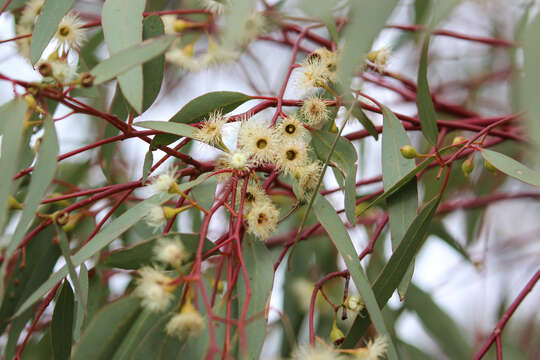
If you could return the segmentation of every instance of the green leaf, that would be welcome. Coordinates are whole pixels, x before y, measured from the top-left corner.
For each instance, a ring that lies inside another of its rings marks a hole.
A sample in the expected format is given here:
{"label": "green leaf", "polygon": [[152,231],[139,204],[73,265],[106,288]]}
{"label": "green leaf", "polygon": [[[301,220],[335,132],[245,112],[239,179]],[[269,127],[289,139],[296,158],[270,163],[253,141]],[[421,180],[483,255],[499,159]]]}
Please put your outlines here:
{"label": "green leaf", "polygon": [[343,37],[345,43],[355,45],[344,47],[338,75],[341,83],[347,87],[354,73],[359,69],[363,62],[365,54],[369,51],[373,41],[380,32],[397,3],[397,0],[388,0],[383,2],[375,1],[355,1],[350,3],[351,11],[348,17],[351,21],[347,25]]}
{"label": "green leaf", "polygon": [[[200,237],[198,234],[177,233],[169,233],[167,234],[161,234],[122,249],[111,252],[108,256],[104,258],[102,264],[106,266],[125,269],[131,269],[136,270],[146,265],[150,265],[155,262],[153,250],[157,242],[163,239],[170,239],[179,237],[187,251],[195,255],[199,243]],[[206,239],[205,240],[203,252],[209,250],[215,246],[213,243]]]}
{"label": "green leaf", "polygon": [[83,299],[81,287],[79,279],[77,273],[75,269],[76,267],[73,263],[71,259],[71,253],[69,245],[69,241],[66,234],[62,229],[62,228],[55,223],[54,225],[56,229],[60,248],[66,264],[68,271],[70,277],[75,286],[75,294],[76,292],[78,302],[84,306],[82,307],[86,307],[85,299]]}
{"label": "green leaf", "polygon": [[424,41],[419,67],[418,74],[417,100],[418,114],[420,120],[422,132],[424,136],[433,146],[437,146],[438,136],[438,130],[436,120],[436,114],[431,96],[427,78],[428,56],[428,50],[430,38],[430,34],[428,33]]}
{"label": "green leaf", "polygon": [[429,11],[431,6],[431,0],[415,0],[414,3],[414,24],[418,24],[420,25],[425,24],[426,21],[429,15]]}
{"label": "green leaf", "polygon": [[166,51],[166,50],[176,38],[173,36],[165,36],[145,41],[121,51],[104,60],[94,67],[90,72],[94,77],[95,75],[94,84],[97,85],[103,83],[112,79],[134,67],[152,59]]}
{"label": "green leaf", "polygon": [[7,343],[4,350],[4,359],[13,359],[16,353],[18,340],[21,334],[24,329],[26,324],[32,317],[32,312],[30,309],[14,319],[10,319],[10,325],[8,335]]}
{"label": "green leaf", "polygon": [[[399,285],[403,278],[403,275],[423,244],[431,221],[435,213],[441,197],[437,196],[426,204],[409,227],[405,235],[389,260],[377,278],[372,287],[379,306],[384,307],[394,291]],[[360,313],[356,318],[347,335],[342,346],[345,347],[353,347],[369,326],[370,321],[364,313]]]}
{"label": "green leaf", "polygon": [[169,313],[160,317],[155,322],[152,327],[148,329],[147,333],[136,346],[131,359],[136,360],[161,360],[176,359],[179,354],[186,355],[182,348],[183,343],[176,337],[171,337],[166,334],[165,328],[167,323],[171,317]]}
{"label": "green leaf", "polygon": [[[383,106],[382,110],[383,114],[382,155],[382,163],[383,185],[385,190],[388,190],[408,173],[414,170],[416,166],[414,159],[406,159],[401,155],[400,148],[411,144],[407,135],[401,123],[387,107]],[[418,208],[418,203],[417,182],[414,176],[411,180],[393,194],[387,198],[392,244],[392,248],[395,249],[405,234],[409,226],[415,218]],[[401,299],[405,296],[408,286],[412,278],[414,270],[414,262],[412,262],[398,288],[398,292]]]}
{"label": "green leaf", "polygon": [[[330,165],[339,168],[340,172],[345,173],[345,198],[344,205],[348,221],[353,224],[356,223],[355,205],[356,195],[356,169],[357,154],[356,150],[350,141],[343,137],[340,137],[337,143],[330,159]],[[329,132],[322,131],[312,132],[312,147],[319,158],[323,161],[326,159],[334,141],[336,134]]]}
{"label": "green leaf", "polygon": [[[127,211],[108,225],[89,242],[80,249],[77,253],[72,256],[72,261],[75,267],[79,265],[96,254],[102,249],[108,245],[115,239],[126,231],[137,222],[141,220],[151,209],[152,207],[157,206],[171,199],[175,195],[171,194],[157,194],[141,202]],[[68,274],[67,266],[64,266],[56,272],[33,293],[21,306],[17,311],[16,315],[20,314],[47,293],[57,283]]]}
{"label": "green leaf", "polygon": [[89,359],[100,360],[110,360],[118,348],[127,333],[140,313],[139,299],[135,297],[129,296],[118,300],[105,307],[95,315],[91,323],[89,324],[74,351],[73,360],[85,360]]}
{"label": "green leaf", "polygon": [[196,128],[186,124],[170,122],[160,121],[142,121],[132,124],[135,126],[151,129],[157,130],[176,135],[180,137],[184,137],[193,138],[195,133]]}
{"label": "green leaf", "polygon": [[33,65],[39,60],[44,50],[56,32],[59,24],[63,17],[71,8],[76,0],[48,0],[45,1],[32,34],[32,37],[30,47],[30,59]]}
{"label": "green leaf", "polygon": [[434,161],[433,157],[425,160],[421,163],[417,165],[415,169],[414,169],[408,173],[391,187],[368,204],[366,207],[362,208],[362,212],[364,212],[368,209],[395,193],[405,185],[422,170],[426,168],[430,163]]}
{"label": "green leaf", "polygon": [[360,106],[355,105],[352,110],[352,114],[362,125],[367,132],[376,140],[378,140],[378,132],[375,126],[371,120],[369,119]]}
{"label": "green leaf", "polygon": [[78,342],[80,338],[81,329],[84,323],[87,308],[89,287],[88,271],[84,262],[80,267],[79,275],[79,279],[81,294],[81,301],[77,301],[76,306],[76,318],[74,328],[74,340]]}
{"label": "green leaf", "polygon": [[399,359],[386,326],[375,295],[361,265],[354,247],[346,229],[343,223],[330,203],[324,197],[317,195],[313,209],[318,220],[328,233],[339,252],[343,258],[353,280],[365,303],[369,316],[372,320],[377,331],[381,335],[387,336],[389,340],[388,355],[389,359]]}
{"label": "green leaf", "polygon": [[[8,295],[0,310],[0,331],[3,332],[8,324],[10,319],[19,305],[36,289],[45,281],[51,272],[60,254],[60,251],[57,245],[50,241],[54,236],[54,231],[52,227],[44,230],[38,234],[26,247],[26,259],[35,259],[32,261],[26,261],[25,266],[21,266],[23,259],[22,254],[19,255],[17,260],[14,264],[13,271],[7,281],[6,294]],[[18,318],[24,316],[22,313]]]}
{"label": "green leaf", "polygon": [[435,303],[430,295],[413,284],[412,284],[405,302],[405,306],[410,310],[415,311],[425,329],[429,333],[442,349],[450,358],[461,359],[465,359],[470,358],[471,352],[471,347],[464,335],[464,330],[459,327],[450,316]]}
{"label": "green leaf", "polygon": [[473,262],[466,250],[463,247],[446,229],[441,221],[432,221],[431,226],[430,224],[429,234],[432,234],[439,238],[452,248],[464,258],[468,262],[472,264]]}
{"label": "green leaf", "polygon": [[72,289],[68,281],[65,281],[61,287],[60,294],[56,302],[51,323],[51,341],[55,360],[69,360],[71,353],[72,337],[74,313],[74,298]]}
{"label": "green leaf", "polygon": [[[58,143],[53,122],[49,116],[44,119],[44,133],[39,150],[37,162],[34,170],[32,174],[32,179],[26,199],[24,208],[19,222],[8,246],[5,255],[7,259],[11,258],[23,239],[25,233],[30,223],[34,217],[41,200],[44,196],[47,189],[54,176],[56,169],[58,150]],[[3,279],[6,273],[8,261],[4,261],[0,269],[0,279]],[[2,297],[4,291],[2,282],[0,283]]]}
{"label": "green leaf", "polygon": [[[118,117],[122,122],[127,120],[129,107],[124,98],[118,85],[115,87],[115,93],[111,104],[109,112]],[[110,181],[111,172],[110,170],[117,142],[112,142],[103,145],[101,148],[101,159],[100,163],[104,174]],[[105,124],[104,139],[118,135],[119,129],[109,123]]]}
{"label": "green leaf", "polygon": [[207,180],[201,184],[193,188],[190,193],[193,197],[193,199],[199,203],[202,207],[206,209],[210,209],[214,202],[216,194],[217,182],[217,178],[213,177]]}
{"label": "green leaf", "polygon": [[[263,345],[266,333],[266,324],[265,309],[270,296],[273,283],[274,276],[272,256],[269,251],[263,243],[248,236],[243,244],[242,254],[249,279],[248,279],[251,289],[251,296],[246,314],[246,320],[255,319],[252,321],[248,322],[245,328],[247,339],[247,353],[243,353],[240,345],[239,349],[239,354],[238,358],[254,359],[258,359]],[[241,271],[238,278],[237,287],[238,295],[239,299],[238,304],[238,314],[241,315],[245,304],[247,291],[246,280],[242,271]]]}
{"label": "green leaf", "polygon": [[23,126],[28,103],[21,98],[17,98],[0,107],[0,113],[3,120],[1,131],[2,139],[0,157],[0,169],[2,169],[3,179],[3,186],[0,186],[0,229],[2,229],[6,221],[8,198],[12,190],[12,179],[17,169],[17,160],[21,147],[21,141],[23,133]]}
{"label": "green leaf", "polygon": [[482,156],[496,168],[502,172],[523,182],[540,188],[540,173],[529,168],[517,161],[503,154],[487,149],[481,149]]}
{"label": "green leaf", "polygon": [[[525,64],[524,68],[525,76],[516,78],[522,79],[522,90],[520,94],[523,98],[523,102],[527,111],[527,123],[529,137],[533,145],[530,153],[535,162],[534,166],[540,166],[540,156],[537,155],[540,153],[540,121],[537,120],[540,118],[540,103],[537,96],[540,82],[540,72],[537,65],[540,64],[540,45],[538,42],[538,35],[540,32],[540,15],[537,14],[534,20],[528,26],[525,32],[523,40],[523,52],[525,59]],[[522,55],[518,51],[518,55]]]}
{"label": "green leaf", "polygon": [[[144,86],[143,91],[143,106],[142,110],[144,111],[149,108],[157,97],[160,91],[163,79],[165,63],[165,55],[161,55],[143,64],[143,82]],[[145,18],[143,22],[143,39],[146,40],[164,35],[164,25],[159,15],[152,15]]]}
{"label": "green leaf", "polygon": [[145,183],[150,171],[153,164],[153,154],[150,148],[149,149],[145,155],[143,166],[143,172],[141,180],[143,184],[144,183]]}
{"label": "green leaf", "polygon": [[[251,100],[250,96],[237,92],[217,91],[202,95],[190,101],[171,118],[169,122],[189,124],[199,122],[203,120],[213,111],[221,111],[224,115],[232,111],[247,101]],[[162,134],[155,136],[152,142],[153,146],[162,145],[167,145],[177,140],[177,136]]]}
{"label": "green leaf", "polygon": [[[145,6],[145,0],[106,0],[102,9],[102,27],[104,34],[105,41],[111,55],[115,55],[131,47],[141,43],[143,35],[143,13]],[[136,66],[118,76],[119,85],[125,98],[138,113],[142,112],[143,102],[143,71],[142,66]],[[143,63],[143,60],[136,65]]]}

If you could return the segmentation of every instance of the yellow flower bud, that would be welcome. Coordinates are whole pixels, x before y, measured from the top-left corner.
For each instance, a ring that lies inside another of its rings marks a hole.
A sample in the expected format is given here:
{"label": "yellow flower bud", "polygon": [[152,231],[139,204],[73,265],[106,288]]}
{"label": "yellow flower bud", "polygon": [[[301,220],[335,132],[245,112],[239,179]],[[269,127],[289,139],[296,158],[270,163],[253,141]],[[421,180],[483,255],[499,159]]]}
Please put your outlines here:
{"label": "yellow flower bud", "polygon": [[497,174],[497,169],[493,164],[486,160],[484,162],[484,166],[486,169],[487,170],[493,173]]}
{"label": "yellow flower bud", "polygon": [[462,136],[458,136],[454,138],[452,142],[452,146],[453,144],[454,146],[458,144],[463,143],[466,141],[466,140],[467,139]]}
{"label": "yellow flower bud", "polygon": [[406,145],[402,147],[401,146],[400,151],[403,157],[409,159],[414,159],[417,155],[417,153],[413,146],[408,145]]}
{"label": "yellow flower bud", "polygon": [[465,176],[467,176],[473,171],[474,167],[474,158],[472,157],[463,162],[462,165],[462,170]]}

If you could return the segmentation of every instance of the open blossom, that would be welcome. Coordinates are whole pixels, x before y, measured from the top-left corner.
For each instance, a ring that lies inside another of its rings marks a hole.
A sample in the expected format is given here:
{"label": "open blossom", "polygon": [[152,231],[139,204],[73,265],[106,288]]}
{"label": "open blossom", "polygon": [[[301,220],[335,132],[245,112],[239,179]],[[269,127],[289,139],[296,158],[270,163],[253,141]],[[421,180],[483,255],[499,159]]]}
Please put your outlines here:
{"label": "open blossom", "polygon": [[346,360],[347,358],[340,354],[335,350],[330,347],[326,347],[322,345],[317,344],[313,347],[308,344],[299,347],[295,350],[292,356],[292,360]]}
{"label": "open blossom", "polygon": [[86,39],[86,35],[83,26],[84,24],[80,18],[73,12],[70,12],[63,17],[58,26],[55,36],[61,46],[62,45],[65,49],[73,48],[78,49]]}
{"label": "open blossom", "polygon": [[201,3],[204,8],[214,13],[219,14],[223,14],[227,9],[227,8],[231,6],[231,1],[229,0],[200,0]]}
{"label": "open blossom", "polygon": [[269,200],[268,202],[254,203],[250,211],[246,216],[248,225],[248,232],[253,234],[260,239],[264,240],[270,236],[276,229],[279,215],[279,211]]}
{"label": "open blossom", "polygon": [[388,61],[388,59],[390,55],[390,50],[386,47],[380,48],[382,49],[371,51],[367,56],[368,60],[374,63],[378,72],[383,72]]}
{"label": "open blossom", "polygon": [[52,77],[61,83],[69,83],[75,78],[77,74],[75,70],[65,59],[63,60],[58,59],[50,62],[50,64],[52,71]]}
{"label": "open blossom", "polygon": [[166,61],[173,64],[192,72],[197,72],[201,70],[205,67],[203,63],[198,59],[195,59],[193,55],[194,49],[192,44],[191,44],[181,49],[176,47],[166,52],[165,57]]}
{"label": "open blossom", "polygon": [[223,126],[227,123],[228,119],[222,115],[221,111],[213,111],[208,117],[202,124],[200,128],[195,131],[194,138],[195,139],[213,146],[222,144],[222,138]]}
{"label": "open blossom", "polygon": [[163,239],[159,241],[153,249],[154,253],[154,258],[159,261],[163,263],[170,264],[171,266],[178,267],[186,260],[190,257],[190,253],[186,250],[180,238],[176,237],[172,239]]}
{"label": "open blossom", "polygon": [[[271,201],[263,188],[255,181],[249,180],[246,190],[244,201],[244,213],[248,213],[252,208],[256,204],[258,204]],[[242,190],[244,185],[243,181],[239,181],[237,187],[237,194],[240,194]],[[240,201],[240,195],[237,196],[237,203],[241,202]]]}
{"label": "open blossom", "polygon": [[166,193],[170,191],[175,187],[177,178],[176,174],[177,168],[175,167],[170,167],[157,177],[153,179],[149,186],[154,192],[159,193]]}
{"label": "open blossom", "polygon": [[378,336],[373,340],[369,340],[365,348],[360,348],[355,350],[353,354],[356,359],[371,360],[378,360],[383,358],[387,350],[388,346],[388,342],[384,336]]}
{"label": "open blossom", "polygon": [[226,153],[219,158],[217,162],[216,168],[220,169],[224,169],[245,170],[249,166],[253,165],[253,163],[249,158],[249,153],[242,150],[238,149],[230,153]]}
{"label": "open blossom", "polygon": [[298,181],[301,193],[299,194],[302,198],[307,193],[315,189],[318,183],[319,179],[321,175],[322,167],[322,163],[318,160],[317,160],[307,165],[295,168],[294,173],[295,176]]}
{"label": "open blossom", "polygon": [[328,118],[329,114],[329,111],[325,102],[319,97],[315,96],[305,100],[300,110],[301,113],[309,125],[316,128],[320,128]]}
{"label": "open blossom", "polygon": [[176,336],[182,338],[185,336],[195,336],[201,333],[205,326],[204,320],[200,313],[196,310],[190,302],[189,302],[184,305],[179,313],[173,316],[166,326],[166,330],[167,334]]}
{"label": "open blossom", "polygon": [[315,88],[324,87],[330,81],[335,81],[337,75],[336,71],[338,58],[336,53],[323,48],[321,48],[310,54],[306,60],[301,64],[300,75],[297,80],[297,84],[299,88],[305,91],[309,91]]}
{"label": "open blossom", "polygon": [[144,219],[148,226],[152,227],[156,230],[158,229],[166,223],[167,219],[164,212],[162,207],[157,205],[153,206],[147,214]]}
{"label": "open blossom", "polygon": [[293,113],[283,118],[281,122],[278,124],[277,129],[278,134],[283,138],[288,140],[292,140],[305,141],[309,134],[303,125]]}
{"label": "open blossom", "polygon": [[164,311],[169,305],[172,299],[172,292],[175,288],[175,286],[168,285],[173,279],[165,275],[160,271],[151,267],[144,267],[138,270],[140,277],[137,281],[137,286],[135,290],[136,295],[142,298],[142,305],[151,311],[158,312]]}
{"label": "open blossom", "polygon": [[347,297],[344,303],[347,309],[351,310],[352,311],[359,312],[364,308],[364,304],[362,298],[356,295],[352,295]]}
{"label": "open blossom", "polygon": [[268,127],[266,123],[254,120],[249,120],[243,122],[239,130],[238,137],[238,146],[251,154],[253,161],[258,164],[262,164],[271,162],[275,159],[276,155],[275,153],[276,141],[273,129]]}
{"label": "open blossom", "polygon": [[307,165],[308,157],[307,150],[307,146],[305,143],[298,141],[289,141],[282,145],[278,154],[278,160],[276,164],[281,170],[288,174],[294,175],[297,168]]}
{"label": "open blossom", "polygon": [[45,1],[46,0],[32,0],[27,3],[22,12],[21,19],[20,17],[19,23],[22,25],[29,25],[33,26],[37,18],[40,13]]}

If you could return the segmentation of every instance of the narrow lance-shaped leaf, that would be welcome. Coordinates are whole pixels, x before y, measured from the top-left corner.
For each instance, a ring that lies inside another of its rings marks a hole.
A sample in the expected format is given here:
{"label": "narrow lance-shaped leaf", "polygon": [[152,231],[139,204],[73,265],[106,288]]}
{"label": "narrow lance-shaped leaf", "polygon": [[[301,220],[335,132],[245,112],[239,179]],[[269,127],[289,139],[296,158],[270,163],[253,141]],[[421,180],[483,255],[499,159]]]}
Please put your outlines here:
{"label": "narrow lance-shaped leaf", "polygon": [[[29,225],[34,217],[41,200],[44,196],[47,189],[54,176],[56,169],[58,150],[58,143],[56,133],[52,119],[49,117],[44,118],[44,134],[39,149],[37,162],[34,170],[32,174],[32,179],[27,196],[25,200],[25,205],[21,217],[9,244],[5,255],[7,259],[11,258],[23,239],[25,233]],[[4,278],[8,262],[4,261],[0,269],[0,279]],[[4,137],[4,141],[9,142],[8,138]],[[24,120],[19,118],[18,121],[22,123]],[[1,286],[3,286],[3,282],[0,282]]]}
{"label": "narrow lance-shaped leaf", "polygon": [[[239,358],[256,359],[259,357],[266,334],[266,325],[265,308],[271,292],[274,275],[272,257],[265,245],[249,236],[244,243],[242,251],[252,293],[246,315],[246,319],[254,319],[246,325],[247,343],[247,354],[243,354],[241,347],[239,353]],[[238,278],[238,313],[241,314],[246,300],[246,295],[247,291],[246,282],[243,272],[241,272]]]}
{"label": "narrow lance-shaped leaf", "polygon": [[[519,77],[515,77],[522,79],[522,90],[519,95],[523,96],[523,102],[527,110],[527,123],[529,137],[533,146],[530,153],[536,156],[530,157],[536,160],[535,166],[540,166],[540,156],[537,156],[540,152],[540,103],[538,100],[538,89],[540,82],[540,72],[537,65],[540,64],[540,45],[538,41],[538,35],[540,32],[540,16],[537,12],[535,19],[528,25],[523,41],[523,50],[525,62],[525,76]],[[519,51],[517,55],[522,55]]]}
{"label": "narrow lance-shaped leaf", "polygon": [[438,132],[436,120],[436,114],[431,96],[427,78],[428,56],[428,50],[430,38],[430,34],[428,33],[424,41],[419,67],[418,74],[417,98],[418,114],[420,120],[422,132],[424,136],[433,146],[437,146]]}
{"label": "narrow lance-shaped leaf", "polygon": [[367,311],[377,331],[381,335],[386,335],[389,341],[388,355],[389,359],[399,359],[386,326],[377,300],[369,282],[363,270],[354,247],[346,229],[343,223],[330,203],[323,197],[318,194],[313,207],[316,216],[320,223],[325,228],[344,260],[347,268],[366,305]]}
{"label": "narrow lance-shaped leaf", "polygon": [[78,302],[84,307],[86,307],[86,303],[83,296],[79,279],[76,271],[76,267],[73,263],[71,259],[71,252],[69,246],[69,241],[66,234],[62,229],[62,228],[55,223],[56,230],[60,248],[66,264],[68,271],[71,280],[75,286],[75,294],[76,292]]}
{"label": "narrow lance-shaped leaf", "polygon": [[415,311],[423,326],[450,358],[461,359],[466,359],[470,357],[471,351],[470,345],[464,335],[464,330],[460,328],[448,314],[435,303],[429,294],[412,284],[405,302],[405,306],[409,309]]}
{"label": "narrow lance-shaped leaf", "polygon": [[134,67],[152,59],[166,51],[166,50],[176,38],[173,36],[165,36],[145,41],[121,51],[104,60],[94,67],[90,72],[94,77],[95,75],[94,84],[97,85],[103,83],[112,79]]}
{"label": "narrow lance-shaped leaf", "polygon": [[[407,230],[406,234],[377,278],[372,287],[374,293],[379,307],[383,308],[386,304],[394,291],[402,280],[403,275],[418,252],[424,242],[431,221],[434,215],[440,200],[440,196],[438,196],[428,202],[416,217]],[[346,337],[342,345],[345,348],[354,346],[367,329],[370,323],[370,319],[362,313],[357,316]]]}
{"label": "narrow lance-shaped leaf", "polygon": [[496,168],[502,172],[519,180],[528,184],[538,187],[540,187],[540,173],[529,168],[517,161],[503,154],[487,149],[482,149],[481,153],[485,160],[492,164]]}
{"label": "narrow lance-shaped leaf", "polygon": [[143,164],[143,172],[141,180],[143,184],[144,183],[145,183],[150,171],[153,164],[153,154],[151,149],[149,147],[149,149],[145,155],[144,161]]}
{"label": "narrow lance-shaped leaf", "polygon": [[160,121],[144,121],[140,122],[137,122],[132,125],[161,131],[168,133],[177,135],[183,137],[193,138],[195,133],[196,128],[192,126],[186,124],[170,122]]}
{"label": "narrow lance-shaped leaf", "polygon": [[[157,97],[161,88],[164,73],[165,63],[165,55],[161,55],[143,64],[143,82],[144,86],[143,91],[143,106],[142,110],[144,111],[149,108]],[[159,15],[152,15],[145,18],[143,22],[143,40],[146,40],[164,35],[164,25]]]}
{"label": "narrow lance-shaped leaf", "polygon": [[55,306],[51,323],[51,328],[52,346],[55,360],[69,360],[71,352],[74,312],[74,296],[70,285],[68,281],[64,281],[62,286]]}
{"label": "narrow lance-shaped leaf", "polygon": [[[140,220],[150,211],[153,206],[157,206],[171,199],[175,195],[171,194],[157,194],[130,209],[113,221],[100,232],[89,242],[78,251],[72,258],[73,265],[78,266],[98,252]],[[57,283],[65,277],[68,273],[67,267],[63,266],[46,281],[30,296],[26,300],[17,311],[16,315],[20,314],[47,293]]]}
{"label": "narrow lance-shaped leaf", "polygon": [[[144,0],[106,0],[103,6],[102,13],[102,26],[106,43],[110,53],[114,55],[125,49],[140,43],[143,35],[143,13],[146,1]],[[126,99],[139,114],[142,110],[143,102],[143,71],[142,66],[136,66],[128,71],[118,76],[118,81],[121,89]]]}
{"label": "narrow lance-shaped leaf", "polygon": [[0,166],[3,176],[2,180],[3,186],[0,186],[0,229],[3,229],[6,218],[8,207],[8,198],[12,189],[12,178],[16,171],[17,161],[23,133],[23,128],[27,107],[27,103],[21,98],[17,98],[0,107],[0,114],[3,120],[1,129],[2,138],[0,158]]}
{"label": "narrow lance-shaped leaf", "polygon": [[88,300],[89,283],[88,276],[88,271],[84,262],[80,267],[79,276],[79,280],[81,293],[81,297],[82,301],[78,301],[76,305],[76,315],[74,327],[74,340],[78,342],[80,338],[80,334],[86,315],[86,311]]}
{"label": "narrow lance-shaped leaf", "polygon": [[[390,188],[408,173],[414,170],[416,166],[413,159],[407,159],[401,155],[400,149],[404,146],[410,146],[410,141],[401,123],[392,112],[386,106],[382,107],[384,125],[382,139],[382,162],[383,184],[385,191]],[[415,218],[418,207],[417,180],[413,176],[403,187],[387,198],[392,244],[392,248],[395,249],[405,234],[409,226]],[[398,292],[401,299],[404,297],[413,274],[414,268],[414,262],[412,262],[398,288]]]}
{"label": "narrow lance-shaped leaf", "polygon": [[[219,111],[223,114],[229,113],[247,101],[253,99],[249,96],[239,92],[219,91],[204,94],[190,101],[175,114],[168,122],[189,124],[199,122],[205,119],[212,111]],[[177,140],[179,136],[164,134],[160,134],[155,137],[152,142],[152,146],[163,145],[167,145]]]}
{"label": "narrow lance-shaped leaf", "polygon": [[74,4],[75,0],[46,0],[44,3],[33,32],[30,48],[30,59],[33,65],[39,60],[43,52],[54,35],[57,30],[59,24],[63,17]]}

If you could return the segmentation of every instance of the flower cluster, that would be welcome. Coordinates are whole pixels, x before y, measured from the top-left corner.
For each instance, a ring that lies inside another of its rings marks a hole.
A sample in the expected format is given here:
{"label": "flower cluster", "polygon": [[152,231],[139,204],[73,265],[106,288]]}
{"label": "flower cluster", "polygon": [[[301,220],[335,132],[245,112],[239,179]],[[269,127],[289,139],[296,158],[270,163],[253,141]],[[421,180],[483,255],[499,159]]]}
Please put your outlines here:
{"label": "flower cluster", "polygon": [[[134,293],[141,298],[142,305],[147,309],[153,312],[162,312],[167,310],[170,306],[173,299],[173,292],[178,288],[178,283],[175,278],[166,275],[161,268],[147,266],[138,270],[140,277],[137,281],[137,286]],[[169,335],[175,335],[181,338],[184,336],[195,335],[201,332],[204,328],[205,324],[202,316],[195,308],[191,302],[189,295],[179,312],[172,316],[166,326],[166,330]],[[185,248],[180,239],[177,237],[170,239],[162,239],[157,242],[153,249],[154,259],[161,264],[171,266],[181,273],[181,265],[188,260],[191,255]]]}
{"label": "flower cluster", "polygon": [[[41,74],[46,78],[50,78],[59,83],[69,83],[74,80],[77,74],[74,68],[68,63],[67,58],[68,53],[72,49],[78,50],[86,39],[86,34],[83,26],[84,24],[75,12],[70,11],[62,18],[54,35],[54,40],[56,43],[56,48],[47,60],[43,60],[38,63],[38,68]],[[45,0],[31,0],[23,9],[21,17],[15,27],[15,32],[17,36],[33,33],[37,20],[44,5]],[[27,58],[30,58],[30,47],[31,37],[17,39],[17,44],[21,55]]]}
{"label": "flower cluster", "polygon": [[385,337],[378,336],[373,340],[369,340],[366,346],[361,348],[346,350],[335,349],[329,345],[317,343],[315,346],[304,345],[297,348],[294,352],[292,358],[294,360],[342,360],[351,359],[374,360],[378,360],[384,358],[388,347],[387,341]]}

